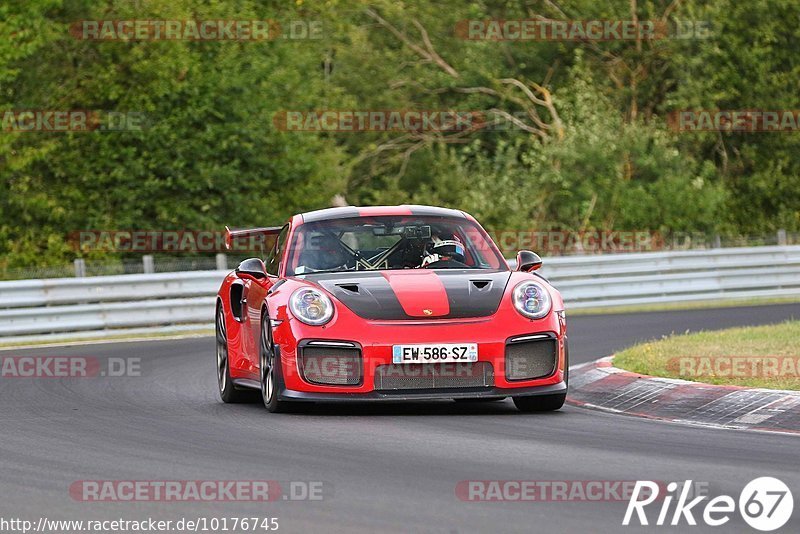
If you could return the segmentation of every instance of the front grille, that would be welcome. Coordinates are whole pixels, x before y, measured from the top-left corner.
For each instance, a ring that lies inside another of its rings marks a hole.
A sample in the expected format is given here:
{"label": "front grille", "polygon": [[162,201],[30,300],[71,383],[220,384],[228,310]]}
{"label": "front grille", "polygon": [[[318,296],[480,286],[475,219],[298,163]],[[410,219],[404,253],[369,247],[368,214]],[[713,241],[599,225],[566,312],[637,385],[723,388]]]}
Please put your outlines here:
{"label": "front grille", "polygon": [[547,377],[554,373],[557,363],[557,339],[549,338],[544,339],[507,344],[505,354],[505,371],[507,380],[521,380]]}
{"label": "front grille", "polygon": [[304,379],[310,383],[326,385],[337,385],[353,386],[361,384],[361,355],[359,350],[354,348],[312,347],[302,347],[301,352],[301,372]]}
{"label": "front grille", "polygon": [[412,390],[489,387],[494,386],[494,372],[491,363],[487,362],[469,363],[411,364],[380,365],[375,369],[374,389],[379,391],[384,390]]}

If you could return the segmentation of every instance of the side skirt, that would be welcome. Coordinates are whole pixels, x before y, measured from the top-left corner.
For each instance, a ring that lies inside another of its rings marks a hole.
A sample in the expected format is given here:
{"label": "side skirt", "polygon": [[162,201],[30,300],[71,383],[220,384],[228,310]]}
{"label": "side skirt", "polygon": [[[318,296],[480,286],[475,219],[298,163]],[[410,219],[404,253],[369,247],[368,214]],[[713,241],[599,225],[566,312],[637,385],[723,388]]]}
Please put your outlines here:
{"label": "side skirt", "polygon": [[242,388],[251,389],[255,389],[260,390],[261,387],[259,382],[256,380],[240,378],[232,379],[232,383],[236,386]]}

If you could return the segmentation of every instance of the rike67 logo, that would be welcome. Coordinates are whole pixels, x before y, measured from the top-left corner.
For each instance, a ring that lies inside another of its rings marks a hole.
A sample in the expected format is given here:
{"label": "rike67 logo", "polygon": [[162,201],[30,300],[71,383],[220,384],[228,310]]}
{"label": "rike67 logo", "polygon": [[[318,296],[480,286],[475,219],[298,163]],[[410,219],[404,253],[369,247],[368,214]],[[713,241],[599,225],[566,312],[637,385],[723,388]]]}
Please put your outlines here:
{"label": "rike67 logo", "polygon": [[[707,526],[721,526],[727,524],[736,510],[737,504],[733,497],[726,495],[718,496],[699,506],[708,496],[699,496],[689,501],[692,481],[687,479],[681,488],[676,482],[668,483],[665,494],[660,494],[662,486],[652,481],[637,481],[626,510],[622,524],[626,526],[637,523],[645,527],[653,517],[648,518],[645,508],[652,503],[660,502],[661,506],[654,524],[660,526],[668,524],[674,526],[682,524],[693,526],[697,525],[695,514],[699,515]],[[791,517],[793,510],[793,497],[791,491],[781,480],[771,477],[760,477],[749,482],[741,492],[738,499],[738,510],[745,522],[758,531],[773,531],[785,525]],[[671,511],[673,500],[676,504]]]}

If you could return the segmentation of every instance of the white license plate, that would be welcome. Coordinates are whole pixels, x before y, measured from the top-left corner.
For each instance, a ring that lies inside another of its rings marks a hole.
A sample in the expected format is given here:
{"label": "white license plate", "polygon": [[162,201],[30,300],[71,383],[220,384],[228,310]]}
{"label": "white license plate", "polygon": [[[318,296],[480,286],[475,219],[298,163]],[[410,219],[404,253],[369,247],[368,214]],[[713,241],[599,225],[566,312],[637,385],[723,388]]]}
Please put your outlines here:
{"label": "white license plate", "polygon": [[445,363],[476,362],[478,358],[478,348],[477,344],[472,343],[470,344],[431,344],[409,345],[393,345],[393,364],[434,363]]}

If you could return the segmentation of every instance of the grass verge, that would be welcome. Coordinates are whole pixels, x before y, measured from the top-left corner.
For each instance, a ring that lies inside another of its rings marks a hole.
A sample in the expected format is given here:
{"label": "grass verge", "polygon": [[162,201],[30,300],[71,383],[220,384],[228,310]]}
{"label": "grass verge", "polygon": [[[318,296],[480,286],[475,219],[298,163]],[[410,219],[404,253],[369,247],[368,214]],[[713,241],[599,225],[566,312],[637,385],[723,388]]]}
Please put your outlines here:
{"label": "grass verge", "polygon": [[568,301],[566,307],[569,316],[590,315],[601,315],[631,313],[686,310],[751,306],[758,306],[782,304],[800,303],[800,296],[792,296],[790,297],[778,297],[723,300],[724,299],[656,304],[626,305],[627,306],[604,307],[570,308]]}
{"label": "grass verge", "polygon": [[753,327],[746,327],[671,336],[632,347],[617,354],[614,359],[614,366],[628,371],[660,377],[675,378],[705,383],[789,390],[800,390],[800,321],[789,321],[782,324]]}
{"label": "grass verge", "polygon": [[0,342],[0,349],[20,349],[32,347],[61,346],[87,344],[159,340],[178,339],[191,337],[214,336],[214,329],[204,328],[193,330],[162,332],[144,332],[113,334],[101,336],[93,336],[79,337],[66,334],[45,339],[21,341],[14,341]]}

